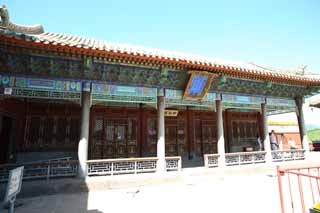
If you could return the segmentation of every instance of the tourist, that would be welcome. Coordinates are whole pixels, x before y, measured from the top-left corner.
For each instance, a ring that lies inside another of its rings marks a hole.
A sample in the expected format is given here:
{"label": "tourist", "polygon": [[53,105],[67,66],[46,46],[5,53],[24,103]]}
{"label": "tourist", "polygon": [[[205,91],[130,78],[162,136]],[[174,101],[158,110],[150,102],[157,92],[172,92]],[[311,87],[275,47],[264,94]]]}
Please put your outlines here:
{"label": "tourist", "polygon": [[276,136],[274,130],[272,130],[270,134],[270,138],[271,150],[277,150],[278,148],[278,144],[276,142]]}
{"label": "tourist", "polygon": [[256,144],[258,147],[258,151],[262,151],[263,149],[262,142],[258,134],[256,137]]}

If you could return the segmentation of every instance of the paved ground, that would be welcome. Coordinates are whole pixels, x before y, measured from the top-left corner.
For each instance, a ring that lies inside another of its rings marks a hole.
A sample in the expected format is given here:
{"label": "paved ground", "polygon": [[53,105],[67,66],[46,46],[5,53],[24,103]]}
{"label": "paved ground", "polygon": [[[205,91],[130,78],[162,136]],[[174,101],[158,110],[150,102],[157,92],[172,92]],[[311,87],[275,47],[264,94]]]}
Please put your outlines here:
{"label": "paved ground", "polygon": [[[81,191],[74,193],[67,193],[32,197],[19,199],[24,205],[16,209],[16,213],[54,213],[59,212],[78,213],[87,212],[91,213],[124,212],[155,213],[162,212],[219,212],[242,212],[249,213],[253,212],[266,213],[276,213],[280,212],[280,205],[277,178],[275,174],[275,167],[245,167],[230,169],[224,173],[214,170],[215,172],[206,172],[202,169],[194,169],[186,170],[181,174],[171,173],[165,180],[156,182],[157,184],[145,185],[144,182],[152,182],[157,179],[152,176],[145,175],[135,176],[137,184],[123,184],[126,177],[113,177],[113,179],[91,179],[88,183],[89,192]],[[287,201],[289,196],[288,191],[285,191]],[[299,198],[294,198],[295,203],[299,202]],[[299,213],[302,211],[296,208],[295,212]],[[308,182],[304,182],[304,187],[306,188]],[[293,193],[299,193],[295,189]],[[133,185],[142,185],[138,187]],[[290,205],[290,201],[286,204]]]}
{"label": "paved ground", "polygon": [[280,212],[278,191],[276,178],[263,174],[247,175],[239,174],[222,178],[215,175],[186,175],[181,181],[173,183],[165,183],[156,185],[136,187],[131,187],[124,189],[100,190],[95,190],[88,193],[65,194],[26,198],[21,200],[25,205],[16,209],[16,213],[65,212],[71,213],[88,212],[92,213],[107,212],[192,212],[261,212],[272,213]]}

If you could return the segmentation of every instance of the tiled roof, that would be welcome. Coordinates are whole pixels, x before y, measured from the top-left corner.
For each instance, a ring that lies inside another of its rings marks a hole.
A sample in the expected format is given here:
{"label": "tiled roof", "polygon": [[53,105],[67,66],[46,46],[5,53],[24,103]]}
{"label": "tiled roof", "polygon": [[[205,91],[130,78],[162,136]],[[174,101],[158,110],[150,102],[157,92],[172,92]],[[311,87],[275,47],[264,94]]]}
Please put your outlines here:
{"label": "tiled roof", "polygon": [[169,51],[126,44],[122,44],[109,42],[84,37],[74,36],[64,34],[47,32],[39,34],[27,34],[14,32],[4,29],[0,29],[0,34],[37,43],[65,46],[88,49],[105,51],[108,52],[123,53],[133,55],[138,55],[152,58],[167,59],[173,61],[185,61],[193,64],[210,66],[215,67],[219,67],[242,70],[246,72],[261,74],[269,74],[278,77],[289,77],[297,79],[305,79],[317,81],[319,79],[307,74],[300,74],[298,70],[283,70],[271,68],[255,64],[255,63],[238,62],[193,55],[179,52]]}
{"label": "tiled roof", "polygon": [[304,72],[305,67],[299,70],[284,70],[271,68],[266,66],[262,66],[254,63],[238,62],[200,56],[194,55],[171,51],[166,51],[157,49],[125,44],[121,44],[104,41],[88,38],[57,33],[43,32],[43,29],[41,25],[32,26],[30,27],[17,25],[10,22],[9,13],[7,8],[4,6],[0,8],[0,35],[30,42],[47,45],[56,45],[62,47],[68,47],[77,48],[83,50],[89,49],[92,50],[98,50],[109,54],[116,53],[124,54],[134,56],[143,56],[143,57],[151,60],[164,59],[167,61],[175,63],[188,63],[189,65],[204,66],[207,68],[217,69],[225,71],[235,71],[239,74],[243,74],[257,76],[263,75],[265,77],[269,77],[279,79],[286,79],[311,82],[316,84],[320,83],[320,78],[319,78]]}

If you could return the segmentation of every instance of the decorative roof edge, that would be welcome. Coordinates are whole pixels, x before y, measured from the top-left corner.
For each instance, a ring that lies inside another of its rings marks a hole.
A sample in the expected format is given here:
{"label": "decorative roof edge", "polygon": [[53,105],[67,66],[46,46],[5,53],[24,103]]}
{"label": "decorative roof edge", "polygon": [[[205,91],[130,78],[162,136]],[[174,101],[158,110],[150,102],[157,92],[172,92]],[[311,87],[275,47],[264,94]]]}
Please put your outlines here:
{"label": "decorative roof edge", "polygon": [[10,22],[8,10],[4,5],[0,9],[0,37],[11,39],[11,42],[18,42],[22,44],[28,45],[32,44],[38,46],[44,46],[51,48],[56,48],[75,51],[79,51],[83,54],[90,54],[95,53],[101,56],[101,54],[111,57],[122,58],[126,59],[131,58],[132,61],[139,60],[147,61],[151,63],[160,64],[170,64],[173,66],[186,67],[212,72],[217,71],[218,74],[241,77],[251,79],[275,82],[290,82],[290,84],[296,84],[315,86],[320,86],[320,77],[305,72],[306,65],[298,69],[300,70],[285,70],[275,69],[250,62],[250,63],[231,61],[176,52],[124,44],[120,44],[83,37],[57,33],[44,32],[42,25],[28,26],[21,26]]}
{"label": "decorative roof edge", "polygon": [[15,32],[19,33],[32,34],[40,34],[44,32],[44,30],[42,25],[24,26],[13,23],[10,20],[9,12],[5,5],[4,4],[1,8],[0,6],[0,28],[2,28]]}

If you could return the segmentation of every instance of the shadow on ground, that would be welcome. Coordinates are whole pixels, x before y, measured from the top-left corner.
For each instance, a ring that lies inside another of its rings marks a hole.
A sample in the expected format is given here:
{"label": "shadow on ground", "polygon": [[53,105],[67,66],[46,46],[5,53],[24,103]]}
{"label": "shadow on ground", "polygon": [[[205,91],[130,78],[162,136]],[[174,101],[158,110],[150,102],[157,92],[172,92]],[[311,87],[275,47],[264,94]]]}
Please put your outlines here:
{"label": "shadow on ground", "polygon": [[[89,191],[87,185],[84,180],[76,178],[62,178],[64,179],[40,180],[29,180],[23,182],[20,194],[17,197],[16,202],[23,205],[15,207],[15,213],[42,213],[44,208],[53,213],[57,212],[66,212],[66,209],[70,213],[104,213],[98,209],[88,209],[88,201]],[[7,183],[0,183],[0,197],[1,201],[0,212],[6,212],[3,202],[6,190]],[[57,200],[57,195],[59,195]]]}

